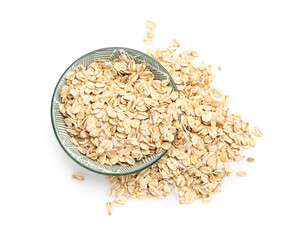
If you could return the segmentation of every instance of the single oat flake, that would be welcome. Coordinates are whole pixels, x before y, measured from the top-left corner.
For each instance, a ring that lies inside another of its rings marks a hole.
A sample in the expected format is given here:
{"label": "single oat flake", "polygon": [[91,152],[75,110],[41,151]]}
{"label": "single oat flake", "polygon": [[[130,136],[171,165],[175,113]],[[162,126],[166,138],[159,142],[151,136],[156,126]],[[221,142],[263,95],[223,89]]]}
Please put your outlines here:
{"label": "single oat flake", "polygon": [[72,178],[77,181],[84,181],[84,174],[77,172],[79,173],[76,173],[72,174]]}
{"label": "single oat flake", "polygon": [[147,20],[145,24],[148,29],[152,29],[156,28],[156,23],[150,20]]}
{"label": "single oat flake", "polygon": [[154,21],[148,20],[147,20],[145,24],[147,28],[146,36],[147,37],[143,39],[144,43],[149,44],[152,42],[152,38],[154,37],[155,31],[154,29],[156,28],[156,23],[152,22]]}
{"label": "single oat flake", "polygon": [[211,200],[210,198],[206,198],[202,199],[202,202],[206,204],[208,204],[212,201]]}
{"label": "single oat flake", "polygon": [[150,44],[152,42],[152,38],[150,37],[146,37],[143,41],[145,42],[143,43]]}
{"label": "single oat flake", "polygon": [[257,137],[261,137],[263,135],[259,127],[257,126],[256,126],[252,129],[252,133]]}
{"label": "single oat flake", "polygon": [[106,205],[107,210],[107,214],[110,215],[114,212],[113,211],[115,204],[111,202],[107,202]]}
{"label": "single oat flake", "polygon": [[238,171],[237,174],[238,176],[242,177],[246,176],[246,172],[244,171]]}

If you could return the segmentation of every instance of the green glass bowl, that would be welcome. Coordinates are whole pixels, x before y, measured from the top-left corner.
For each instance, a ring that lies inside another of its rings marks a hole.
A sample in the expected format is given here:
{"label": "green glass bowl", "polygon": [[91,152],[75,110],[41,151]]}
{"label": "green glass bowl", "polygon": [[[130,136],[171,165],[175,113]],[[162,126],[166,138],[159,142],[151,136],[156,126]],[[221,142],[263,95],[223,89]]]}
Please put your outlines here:
{"label": "green glass bowl", "polygon": [[[137,63],[145,63],[146,65],[154,75],[157,80],[169,79],[174,92],[178,92],[177,88],[171,76],[161,64],[151,57],[139,51],[132,49],[120,47],[112,47],[108,48],[103,48],[87,53],[72,63],[65,71],[60,78],[55,88],[52,99],[51,106],[51,119],[53,128],[57,139],[64,151],[78,164],[94,172],[106,175],[126,175],[135,173],[148,167],[157,162],[167,151],[167,150],[162,149],[160,153],[147,157],[140,161],[137,161],[135,165],[130,166],[112,165],[101,165],[98,161],[90,159],[78,151],[77,147],[70,141],[70,136],[66,130],[66,126],[64,122],[64,116],[60,113],[59,109],[61,102],[60,92],[65,83],[65,76],[67,72],[74,70],[77,65],[82,64],[86,67],[98,59],[113,60],[119,58],[120,54],[125,54],[128,58],[133,60]],[[175,138],[177,134],[177,130],[174,136]],[[179,122],[181,117],[179,115]]]}

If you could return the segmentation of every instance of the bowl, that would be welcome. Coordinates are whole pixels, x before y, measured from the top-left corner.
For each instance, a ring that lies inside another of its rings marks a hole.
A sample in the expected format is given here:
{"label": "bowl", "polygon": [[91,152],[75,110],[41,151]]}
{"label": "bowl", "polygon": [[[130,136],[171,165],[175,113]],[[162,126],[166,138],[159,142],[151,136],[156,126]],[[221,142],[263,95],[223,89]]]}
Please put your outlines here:
{"label": "bowl", "polygon": [[[76,145],[75,145],[70,141],[71,137],[66,130],[66,126],[64,122],[64,117],[59,110],[61,99],[60,93],[62,88],[65,84],[65,74],[70,71],[75,69],[79,64],[83,64],[86,67],[98,59],[113,60],[119,58],[120,54],[125,54],[129,59],[133,60],[137,63],[145,63],[146,65],[154,75],[157,80],[169,79],[173,91],[178,92],[176,85],[170,75],[163,66],[151,57],[139,51],[133,49],[121,47],[110,47],[96,50],[88,53],[79,58],[70,65],[61,76],[55,88],[51,103],[51,119],[54,132],[59,143],[68,156],[81,166],[87,169],[100,174],[118,176],[132,174],[142,170],[157,162],[167,151],[163,149],[158,153],[144,158],[140,161],[136,161],[136,164],[131,166],[122,166],[118,164],[114,165],[101,165],[97,160],[93,160],[79,152]],[[175,138],[177,134],[177,130],[173,136]],[[180,122],[180,115],[179,120]]]}

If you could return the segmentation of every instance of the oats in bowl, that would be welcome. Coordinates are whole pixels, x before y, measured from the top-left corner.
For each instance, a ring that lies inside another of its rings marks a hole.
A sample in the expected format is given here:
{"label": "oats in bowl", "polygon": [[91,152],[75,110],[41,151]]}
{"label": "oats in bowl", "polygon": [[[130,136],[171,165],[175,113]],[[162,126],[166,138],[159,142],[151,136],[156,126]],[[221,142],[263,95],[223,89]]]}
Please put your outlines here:
{"label": "oats in bowl", "polygon": [[[64,129],[57,129],[68,134],[64,136],[73,145],[66,150],[74,150],[76,146],[79,152],[76,157],[72,154],[72,158],[83,165],[83,159],[99,167],[107,165],[109,172],[97,171],[108,175],[113,174],[123,175],[142,170],[161,158],[170,147],[177,133],[179,127],[181,103],[177,89],[170,76],[161,65],[151,58],[144,54],[134,58],[129,52],[116,50],[114,57],[103,58],[96,55],[91,63],[75,64],[69,68],[64,75],[61,87],[55,91],[60,101],[58,107],[59,114],[63,117]],[[121,170],[117,165],[125,168]],[[58,126],[63,127],[61,122]]]}
{"label": "oats in bowl", "polygon": [[75,71],[71,71],[66,74],[66,84],[61,91],[62,103],[59,111],[64,115],[68,133],[72,136],[71,141],[78,147],[79,151],[94,160],[98,161],[102,164],[108,164],[133,165],[147,156],[157,154],[163,149],[168,150],[174,138],[174,134],[177,129],[180,110],[177,102],[178,92],[173,92],[168,80],[156,81],[151,71],[147,69],[145,63],[137,64],[123,54],[112,62],[98,59],[86,68],[82,65],[78,65]]}

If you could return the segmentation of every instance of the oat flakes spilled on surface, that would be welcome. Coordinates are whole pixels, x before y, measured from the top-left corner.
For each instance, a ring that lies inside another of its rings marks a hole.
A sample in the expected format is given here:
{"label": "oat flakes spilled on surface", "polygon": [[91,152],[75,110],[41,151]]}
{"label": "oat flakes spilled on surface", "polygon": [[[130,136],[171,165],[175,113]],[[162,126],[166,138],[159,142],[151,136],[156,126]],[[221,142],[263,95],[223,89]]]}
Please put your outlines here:
{"label": "oat flakes spilled on surface", "polygon": [[113,213],[113,208],[114,210],[115,203],[109,202],[106,203],[107,214],[110,215]]}
{"label": "oat flakes spilled on surface", "polygon": [[152,38],[154,37],[156,25],[153,21],[149,20],[147,20],[145,24],[147,28],[146,36],[147,37],[143,39],[144,43],[149,44],[152,42]]}
{"label": "oat flakes spilled on surface", "polygon": [[263,135],[259,127],[257,126],[256,126],[252,129],[252,133],[257,137],[261,137]]}
{"label": "oat flakes spilled on surface", "polygon": [[211,200],[210,198],[206,198],[202,199],[202,202],[206,204],[208,204],[212,201]]}
{"label": "oat flakes spilled on surface", "polygon": [[246,172],[244,171],[238,171],[237,174],[238,176],[242,177],[246,176]]}
{"label": "oat flakes spilled on surface", "polygon": [[[210,196],[221,191],[221,186],[223,178],[230,175],[233,170],[228,163],[232,161],[238,161],[245,158],[242,152],[243,148],[255,147],[256,143],[248,122],[242,120],[240,114],[232,113],[228,107],[229,97],[223,94],[221,90],[209,87],[215,77],[212,72],[212,65],[206,65],[202,60],[198,67],[193,62],[199,54],[193,50],[185,51],[176,56],[174,53],[180,44],[175,38],[167,49],[156,49],[147,53],[163,65],[173,78],[179,90],[182,109],[181,125],[176,139],[166,155],[149,168],[135,174],[126,176],[107,176],[109,184],[112,186],[109,192],[116,197],[116,201],[124,195],[123,204],[128,197],[141,198],[149,197],[164,198],[173,191],[179,199],[180,204],[191,203],[197,198],[201,198],[203,203],[210,203]],[[258,128],[254,128],[254,135],[259,136],[263,135]],[[245,171],[239,175],[246,175]]]}
{"label": "oat flakes spilled on surface", "polygon": [[65,122],[67,126],[67,131],[71,136],[71,141],[77,146],[79,151],[94,160],[98,161],[102,164],[119,164],[124,166],[133,165],[147,156],[157,154],[163,149],[169,149],[174,138],[174,134],[179,126],[178,118],[180,113],[180,102],[176,101],[179,93],[173,91],[168,79],[163,81],[155,80],[152,72],[143,63],[137,64],[122,54],[119,58],[112,62],[99,59],[86,68],[82,65],[77,66],[75,71],[71,71],[66,74],[66,84],[61,90],[62,103],[59,110],[65,117]]}
{"label": "oat flakes spilled on surface", "polygon": [[78,172],[73,174],[72,173],[72,178],[77,181],[84,181],[85,177],[84,178],[84,174]]}

